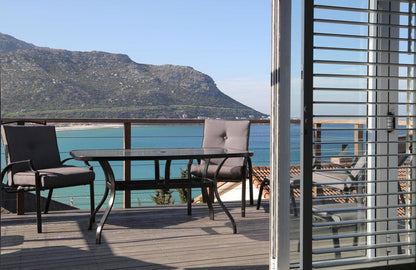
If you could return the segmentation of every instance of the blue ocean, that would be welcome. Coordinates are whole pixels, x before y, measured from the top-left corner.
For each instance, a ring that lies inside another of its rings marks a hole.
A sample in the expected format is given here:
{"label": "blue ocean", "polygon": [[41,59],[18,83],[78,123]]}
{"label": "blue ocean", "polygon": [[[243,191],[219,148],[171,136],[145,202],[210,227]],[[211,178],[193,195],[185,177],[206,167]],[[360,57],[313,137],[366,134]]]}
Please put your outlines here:
{"label": "blue ocean", "polygon": [[[200,147],[202,143],[203,124],[185,125],[178,124],[174,125],[132,125],[132,148],[167,148]],[[101,128],[57,131],[58,143],[62,159],[70,157],[69,152],[76,149],[111,149],[123,147],[123,127]],[[252,159],[254,166],[269,166],[270,125],[266,124],[253,124],[251,128],[249,149],[255,153]],[[53,199],[78,208],[84,209],[89,207],[89,188],[85,186],[54,190]],[[300,158],[300,124],[291,124],[291,134],[290,159],[291,165],[298,165]],[[154,171],[153,162],[140,161],[132,162],[132,179],[144,179],[154,177]],[[155,204],[150,197],[156,193],[150,189],[145,191],[132,191],[132,206],[149,205]],[[91,163],[96,173],[95,190],[96,202],[100,200],[104,191],[104,177],[101,168],[98,163]],[[186,168],[186,161],[176,161],[172,163],[171,173],[173,177],[179,177],[182,170]],[[117,180],[121,180],[123,172],[123,162],[111,162]],[[120,191],[116,197],[115,207],[122,207],[122,195]],[[332,134],[342,141],[346,136],[352,138],[352,134]],[[173,193],[175,203],[181,203],[176,189]],[[68,164],[83,166],[82,162],[72,160]],[[2,147],[1,159],[2,169],[4,166],[4,152]],[[200,194],[200,190],[193,190],[194,197]],[[162,162],[160,170],[163,176],[164,164]],[[340,149],[334,149],[335,153]]]}

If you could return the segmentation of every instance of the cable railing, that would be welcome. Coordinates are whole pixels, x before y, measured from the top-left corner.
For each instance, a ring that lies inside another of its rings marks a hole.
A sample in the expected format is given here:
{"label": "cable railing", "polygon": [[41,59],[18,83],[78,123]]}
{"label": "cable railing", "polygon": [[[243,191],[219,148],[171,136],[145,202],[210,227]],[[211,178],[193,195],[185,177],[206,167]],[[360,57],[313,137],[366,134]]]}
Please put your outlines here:
{"label": "cable railing", "polygon": [[[61,159],[70,158],[69,151],[76,149],[113,148],[162,148],[201,147],[202,141],[204,120],[196,119],[45,119],[31,118],[19,119],[3,118],[1,122],[24,121],[31,121],[44,122],[57,127],[57,136]],[[255,153],[253,160],[253,165],[269,165],[269,120],[251,120],[250,150]],[[139,180],[153,177],[154,170],[152,162],[143,161],[139,162],[111,162],[117,179],[132,180],[132,178]],[[89,192],[81,186],[55,190],[53,199],[65,204],[78,208],[85,209],[89,207]],[[114,206],[129,208],[135,206],[155,204],[150,197],[156,194],[151,189],[142,191],[125,191],[123,196],[119,196]],[[105,187],[104,176],[99,164],[93,164],[96,175],[95,187],[96,201],[100,200]],[[179,161],[173,161],[171,167],[172,175],[177,178],[186,167],[186,163]],[[174,191],[173,196],[174,203],[181,203],[178,192]],[[67,164],[82,166],[78,161],[71,161]],[[20,215],[24,213],[22,204],[17,211]],[[197,196],[199,191],[195,190],[192,195]],[[2,169],[6,160],[2,159]],[[164,170],[164,163],[159,169]],[[4,158],[3,147],[1,154]]]}

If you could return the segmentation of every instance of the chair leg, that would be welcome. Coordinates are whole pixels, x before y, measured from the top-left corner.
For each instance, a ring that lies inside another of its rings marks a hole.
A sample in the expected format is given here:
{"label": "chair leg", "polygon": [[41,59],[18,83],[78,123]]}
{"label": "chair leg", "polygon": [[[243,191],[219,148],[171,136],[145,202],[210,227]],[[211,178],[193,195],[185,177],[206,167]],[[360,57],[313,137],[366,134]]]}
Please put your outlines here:
{"label": "chair leg", "polygon": [[192,214],[192,190],[193,189],[189,188],[187,190],[187,205],[188,215],[191,216]]}
{"label": "chair leg", "polygon": [[[398,254],[404,254],[402,246],[399,245],[398,248]],[[397,237],[399,243],[400,241],[400,235],[398,232]]]}
{"label": "chair leg", "polygon": [[[334,248],[340,248],[340,245],[339,238],[333,238],[333,242]],[[338,236],[338,228],[334,226],[332,226],[331,231],[332,229],[333,236]],[[341,258],[341,253],[340,251],[336,251],[335,253],[335,257],[337,258]]]}
{"label": "chair leg", "polygon": [[91,215],[92,219],[91,222],[95,222],[95,216],[93,216],[93,215],[95,208],[95,201],[94,186],[94,182],[91,182],[90,185],[90,207]]}
{"label": "chair leg", "polygon": [[[353,239],[353,246],[358,246],[359,239],[358,236],[354,236]],[[357,234],[359,231],[359,226],[357,223],[356,228],[355,230]]]}
{"label": "chair leg", "polygon": [[213,203],[214,203],[214,196],[215,196],[214,192],[214,188],[213,187],[209,187],[211,188],[208,188],[208,197],[207,197],[210,202]]}
{"label": "chair leg", "polygon": [[245,177],[242,181],[242,192],[241,209],[241,216],[244,217],[245,217],[245,213],[246,199],[246,181]]}
{"label": "chair leg", "polygon": [[249,180],[249,184],[250,200],[250,205],[254,205],[254,201],[253,188],[253,182],[251,174],[250,173]]}
{"label": "chair leg", "polygon": [[40,200],[41,202],[40,190],[40,186],[38,185],[36,185],[36,192],[35,190],[36,196],[36,205],[37,223],[37,229],[38,233],[42,233],[42,226],[41,209],[41,205]]}
{"label": "chair leg", "polygon": [[202,198],[202,202],[205,203],[207,202],[208,197],[207,193],[207,189],[203,187],[201,189]]}
{"label": "chair leg", "polygon": [[264,183],[266,182],[263,181],[260,186],[258,198],[257,203],[257,205],[256,209],[259,210],[261,203],[262,195],[264,187]]}
{"label": "chair leg", "polygon": [[214,213],[212,204],[211,200],[208,199],[208,195],[207,190],[206,188],[202,188],[202,197],[207,199],[204,201],[207,203],[209,211],[209,215],[211,220],[214,220]]}
{"label": "chair leg", "polygon": [[253,190],[253,182],[251,178],[249,178],[249,184],[250,200],[250,205],[254,205]]}
{"label": "chair leg", "polygon": [[48,193],[48,195],[45,207],[44,214],[47,214],[48,212],[51,200],[53,191],[53,189],[50,189]]}
{"label": "chair leg", "polygon": [[294,216],[297,217],[298,215],[296,200],[294,194],[292,186],[290,189],[290,194],[293,210]]}
{"label": "chair leg", "polygon": [[253,190],[253,176],[252,163],[250,158],[247,159],[248,167],[248,176],[249,182],[250,200],[250,205],[254,205]]}

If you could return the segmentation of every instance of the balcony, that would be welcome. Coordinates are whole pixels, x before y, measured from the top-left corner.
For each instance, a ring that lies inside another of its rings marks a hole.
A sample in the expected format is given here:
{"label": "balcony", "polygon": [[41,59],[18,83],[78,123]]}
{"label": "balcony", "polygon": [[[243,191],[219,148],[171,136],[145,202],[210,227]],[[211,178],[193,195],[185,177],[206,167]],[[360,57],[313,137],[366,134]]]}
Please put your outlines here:
{"label": "balcony", "polygon": [[[214,221],[209,220],[207,208],[204,204],[194,203],[192,217],[186,216],[186,207],[183,203],[166,206],[150,205],[139,195],[126,192],[123,197],[119,192],[116,208],[111,214],[105,228],[101,245],[95,245],[94,230],[87,230],[88,214],[88,203],[82,200],[88,196],[88,189],[84,189],[72,194],[58,195],[50,213],[44,216],[44,233],[37,235],[35,225],[36,217],[33,211],[30,194],[26,194],[26,215],[2,214],[1,267],[10,268],[17,263],[21,268],[32,267],[38,268],[67,266],[84,268],[90,267],[93,262],[98,269],[110,269],[121,264],[134,268],[139,267],[161,269],[267,269],[269,254],[269,200],[263,200],[260,210],[248,206],[246,219],[239,216],[239,202],[225,202],[236,220],[239,232],[236,236],[232,234],[229,221],[217,204],[215,210],[216,215]],[[78,148],[79,144],[93,146],[87,142],[93,140],[102,142],[117,140],[120,146],[124,142],[130,142],[124,145],[136,147],[137,142],[149,139],[152,135],[143,136],[135,133],[136,124],[152,124],[158,127],[165,125],[180,124],[184,127],[200,125],[202,121],[150,120],[126,119],[122,120],[62,119],[47,120],[59,125],[66,124],[106,123],[118,126],[117,130],[123,129],[125,133],[120,136],[97,136],[93,129],[85,129],[83,136],[68,137],[65,132],[58,134],[58,143],[69,141],[69,149],[65,149],[61,154],[64,158],[72,148]],[[264,121],[253,121],[252,125],[266,128],[267,132],[258,133],[256,128],[252,129],[250,149],[255,153],[253,162],[257,175],[265,176],[269,174],[268,159],[260,158],[262,150],[268,156],[269,147],[262,147],[262,140],[268,141],[268,123]],[[300,217],[295,216],[292,208],[290,218],[290,260],[293,269],[299,267]],[[314,232],[328,237],[314,242],[314,249],[325,249],[331,251],[319,256],[320,260],[337,260],[332,240],[328,235],[332,234],[330,227],[321,227]],[[358,122],[344,121],[337,119],[336,124],[352,125],[354,130],[351,134],[358,141],[348,146],[351,155],[360,155],[363,150],[360,143],[364,139],[359,135],[364,123]],[[128,177],[136,178],[137,171],[153,170],[147,164],[127,164],[129,172],[126,176],[126,164],[114,164],[117,169],[119,178]],[[315,148],[316,156],[323,155],[322,160],[317,158],[325,170],[328,159],[328,150],[334,156],[331,160],[336,162],[342,143],[334,149]],[[341,248],[354,246],[351,234],[358,233],[350,226],[340,230]],[[322,120],[315,122],[316,140],[321,141],[321,136],[325,134],[325,125],[333,125],[335,121]],[[97,164],[93,164],[98,175],[96,182],[96,201],[101,198],[104,181]],[[291,175],[300,175],[299,161],[292,157]],[[362,249],[342,253],[343,257],[355,257],[362,256]],[[300,188],[295,188],[294,193],[298,208],[301,195]],[[294,124],[292,139],[299,138],[298,125]],[[202,133],[192,135],[198,147],[202,138]],[[323,196],[340,196],[325,188]],[[401,218],[408,214],[403,207],[397,210]],[[406,169],[399,169],[399,176],[405,177]],[[11,201],[7,202],[9,206],[17,203],[12,194]],[[360,237],[360,245],[365,245],[365,237]],[[169,134],[173,142],[178,141],[174,134]],[[47,260],[38,255],[49,253]],[[296,144],[291,146],[296,152],[298,148]],[[183,165],[177,164],[177,173]],[[402,182],[402,187],[406,188],[406,182]],[[152,190],[145,195],[152,195]],[[162,138],[155,138],[160,142]],[[17,202],[22,202],[21,197]],[[8,121],[14,119],[2,119]]]}
{"label": "balcony", "polygon": [[[73,192],[63,189],[53,197],[50,214],[43,215],[43,234],[36,233],[36,216],[34,212],[33,196],[26,194],[16,199],[16,194],[5,194],[2,198],[2,205],[7,204],[12,210],[18,201],[17,211],[24,215],[2,213],[1,228],[1,268],[60,268],[64,267],[89,268],[93,265],[99,269],[112,269],[120,265],[133,268],[153,269],[215,269],[225,267],[239,269],[268,269],[268,200],[263,201],[264,208],[258,211],[253,207],[248,207],[246,219],[240,216],[240,204],[235,202],[226,202],[236,221],[240,233],[233,235],[230,226],[229,220],[219,207],[215,205],[215,221],[210,221],[206,204],[194,203],[192,218],[186,215],[186,205],[180,204],[165,206],[149,206],[150,197],[155,191],[148,191],[143,195],[132,192],[118,193],[116,207],[111,214],[105,228],[101,245],[95,245],[95,230],[87,230],[89,213],[88,208],[88,189],[82,188]],[[83,135],[65,132],[67,128],[62,128],[58,135],[62,158],[67,157],[72,148],[93,147],[92,141],[99,141],[100,147],[122,147],[128,145],[138,148],[137,144],[146,140],[157,140],[161,144],[166,137],[172,141],[177,142],[177,136],[183,135],[163,134],[158,139],[150,135],[136,135],[136,128],[151,124],[157,127],[168,125],[179,127],[192,127],[202,131],[202,121],[162,120],[98,120],[50,119],[46,121],[59,126],[105,123],[118,126],[110,129],[117,130],[117,136],[97,135],[96,130],[83,126]],[[120,162],[113,165],[118,178],[136,178],[148,171],[153,172],[152,164],[124,164]],[[97,174],[95,185],[96,202],[100,200],[104,187],[104,179],[99,165],[92,163]],[[185,137],[196,148],[201,144],[202,132]],[[268,147],[258,147],[250,150],[257,152],[265,151],[267,160],[257,159],[256,164],[268,164]],[[254,133],[251,140],[266,140],[268,145],[268,126],[266,136]],[[176,174],[185,164],[173,164]],[[264,126],[268,121],[259,121],[255,124]],[[14,119],[1,119],[6,122]],[[163,147],[172,147],[176,145],[166,145]],[[116,145],[107,144],[116,141]],[[44,254],[49,254],[46,260]],[[103,211],[98,214],[99,219]]]}

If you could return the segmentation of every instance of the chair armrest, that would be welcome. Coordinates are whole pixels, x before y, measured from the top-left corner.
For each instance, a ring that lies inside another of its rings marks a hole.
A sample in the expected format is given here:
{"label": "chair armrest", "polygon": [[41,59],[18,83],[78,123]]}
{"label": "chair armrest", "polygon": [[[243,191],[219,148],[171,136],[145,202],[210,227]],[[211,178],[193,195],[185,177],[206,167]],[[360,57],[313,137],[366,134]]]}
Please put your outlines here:
{"label": "chair armrest", "polygon": [[93,168],[89,163],[88,161],[84,161],[84,163],[88,168],[88,169],[92,171],[93,169]]}
{"label": "chair armrest", "polygon": [[[214,179],[217,180],[219,174],[221,169],[225,163],[228,159],[228,157],[225,157],[218,166],[214,175]],[[248,157],[244,157],[244,164],[248,163],[248,166],[249,176],[252,181],[252,166],[251,159]],[[207,167],[206,165],[206,169],[208,169],[209,163]],[[245,178],[248,175],[244,175]]]}
{"label": "chair armrest", "polygon": [[[93,170],[93,167],[87,162],[89,161],[84,161],[85,165],[87,166],[89,170]],[[70,160],[71,160],[75,159],[71,157],[72,158],[67,158],[61,161],[61,165],[62,165],[66,162]]]}
{"label": "chair armrest", "polygon": [[252,161],[250,157],[246,157],[245,160],[246,158],[247,167],[247,171],[249,179],[252,181],[253,177],[253,170]]}
{"label": "chair armrest", "polygon": [[14,166],[22,164],[26,164],[28,165],[30,170],[36,173],[37,173],[37,171],[34,167],[33,165],[33,161],[31,160],[23,160],[21,161],[13,162],[9,164],[2,170],[1,175],[1,182],[3,182],[3,179],[7,172],[9,172]]}
{"label": "chair armrest", "polygon": [[72,158],[67,158],[61,161],[61,165],[62,165],[66,162],[70,160],[75,159],[71,157]]}

